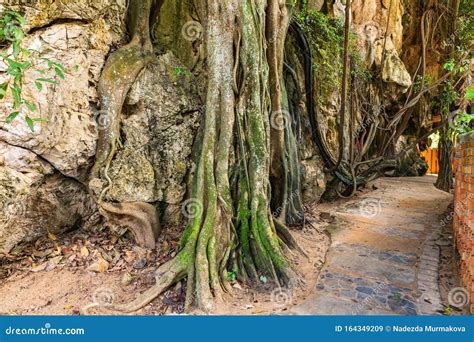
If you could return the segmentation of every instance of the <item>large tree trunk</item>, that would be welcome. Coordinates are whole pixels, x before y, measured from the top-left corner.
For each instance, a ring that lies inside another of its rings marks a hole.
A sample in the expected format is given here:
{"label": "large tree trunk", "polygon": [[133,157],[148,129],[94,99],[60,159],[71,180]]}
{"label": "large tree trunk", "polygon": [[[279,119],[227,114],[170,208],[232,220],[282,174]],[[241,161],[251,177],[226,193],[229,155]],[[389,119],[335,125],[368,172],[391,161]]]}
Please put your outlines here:
{"label": "large tree trunk", "polygon": [[[269,179],[271,175],[282,178],[277,181],[286,184],[286,165],[297,162],[295,157],[289,159],[285,153],[285,130],[272,129],[270,122],[272,112],[282,111],[283,99],[283,49],[288,21],[288,13],[285,2],[280,0],[208,0],[203,2],[201,15],[205,29],[208,81],[202,140],[191,192],[195,209],[193,217],[189,221],[180,240],[180,249],[176,257],[157,269],[156,285],[128,304],[111,306],[114,310],[133,311],[144,306],[177,281],[187,277],[186,308],[194,306],[206,311],[211,310],[215,301],[220,299],[223,292],[229,291],[227,280],[228,268],[237,269],[238,278],[248,281],[260,281],[263,276],[273,281],[278,286],[292,284],[294,274],[284,253],[285,248],[297,246],[284,224],[273,218],[270,203],[272,193]],[[230,185],[229,167],[238,170],[236,182]],[[97,169],[104,166],[99,157]],[[118,101],[123,103],[121,92]],[[278,200],[283,206],[284,197]]]}

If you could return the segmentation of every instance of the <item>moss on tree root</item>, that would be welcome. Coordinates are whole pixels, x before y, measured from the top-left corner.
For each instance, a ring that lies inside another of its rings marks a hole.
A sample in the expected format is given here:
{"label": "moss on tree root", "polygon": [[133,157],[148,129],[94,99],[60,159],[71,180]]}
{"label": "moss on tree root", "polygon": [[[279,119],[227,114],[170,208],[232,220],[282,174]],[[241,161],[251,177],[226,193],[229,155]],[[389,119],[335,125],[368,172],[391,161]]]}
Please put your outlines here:
{"label": "moss on tree root", "polygon": [[[206,11],[200,14],[205,26],[205,34],[208,74],[207,95],[200,154],[190,193],[194,200],[203,207],[188,222],[181,238],[177,256],[157,269],[156,284],[129,304],[107,306],[107,308],[122,311],[135,311],[147,304],[177,281],[187,277],[186,309],[194,306],[209,312],[224,293],[229,291],[228,272],[229,267],[236,269],[239,278],[248,281],[259,281],[264,276],[273,280],[276,285],[291,285],[295,275],[285,254],[287,249],[278,232],[291,247],[297,247],[295,241],[283,223],[275,221],[270,209],[271,188],[269,179],[275,148],[270,125],[270,113],[281,100],[281,92],[274,94],[270,74],[272,69],[277,81],[281,82],[284,35],[279,43],[274,55],[267,55],[265,45],[274,43],[266,41],[265,30],[268,12],[285,10],[277,0],[262,1],[244,0],[227,0],[219,1],[207,0]],[[285,133],[278,133],[282,148],[277,152],[279,161],[286,162],[284,150]],[[272,27],[272,38],[280,32],[280,22],[275,22]],[[230,167],[237,170],[236,181],[230,184]],[[109,78],[108,73],[120,66],[105,68],[104,85]],[[118,93],[118,101],[110,102],[115,109],[126,94]],[[135,64],[124,68],[134,71],[138,69]],[[121,82],[121,91],[127,90],[126,82]],[[271,18],[277,18],[279,13],[271,12]],[[113,92],[113,88],[106,86],[107,91]],[[116,131],[112,130],[110,136],[115,137]],[[295,157],[288,162],[297,162]]]}

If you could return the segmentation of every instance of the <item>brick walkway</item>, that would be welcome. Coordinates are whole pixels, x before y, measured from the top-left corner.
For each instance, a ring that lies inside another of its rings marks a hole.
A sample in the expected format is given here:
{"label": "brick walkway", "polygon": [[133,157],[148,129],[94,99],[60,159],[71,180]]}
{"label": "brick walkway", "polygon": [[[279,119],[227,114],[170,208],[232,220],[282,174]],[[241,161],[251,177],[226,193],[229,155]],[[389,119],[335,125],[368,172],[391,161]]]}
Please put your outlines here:
{"label": "brick walkway", "polygon": [[338,220],[330,227],[332,242],[326,262],[319,277],[314,294],[302,304],[292,309],[291,314],[325,315],[380,315],[389,314],[396,315],[437,314],[441,309],[438,282],[439,249],[436,243],[441,226],[440,215],[444,213],[452,200],[452,196],[436,189],[433,185],[435,178],[429,176],[416,178],[387,178],[376,181],[377,190],[351,200],[331,210]]}

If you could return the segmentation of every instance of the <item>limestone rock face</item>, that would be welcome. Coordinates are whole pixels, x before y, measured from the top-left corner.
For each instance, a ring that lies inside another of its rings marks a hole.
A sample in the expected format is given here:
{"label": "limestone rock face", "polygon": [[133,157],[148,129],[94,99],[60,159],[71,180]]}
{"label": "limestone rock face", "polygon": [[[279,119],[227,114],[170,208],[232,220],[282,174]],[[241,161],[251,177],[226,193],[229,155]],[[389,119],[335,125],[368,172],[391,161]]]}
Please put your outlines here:
{"label": "limestone rock face", "polygon": [[[10,144],[31,150],[49,162],[59,171],[67,176],[78,178],[84,177],[85,172],[95,154],[97,134],[94,113],[94,103],[98,101],[95,86],[98,81],[111,41],[104,21],[98,21],[92,24],[72,23],[54,25],[44,30],[39,30],[25,40],[25,48],[38,50],[41,56],[61,63],[69,71],[58,84],[44,85],[42,91],[37,90],[34,80],[43,76],[34,70],[28,71],[24,81],[23,96],[37,105],[38,110],[32,113],[23,108],[22,114],[10,124],[3,124],[0,133],[0,140]],[[0,119],[2,122],[13,109],[11,99],[7,98],[5,102],[0,103]],[[35,124],[35,131],[31,131],[24,119],[25,115],[46,120]],[[0,64],[0,83],[7,77],[1,72],[5,65]]]}
{"label": "limestone rock face", "polygon": [[321,10],[323,6],[325,1],[323,0],[308,0],[307,2],[307,6],[309,9],[318,11]]}
{"label": "limestone rock face", "polygon": [[355,0],[352,4],[352,27],[359,37],[358,42],[358,47],[365,58],[367,64],[370,68],[374,63],[379,67],[383,59],[382,75],[382,79],[387,83],[399,86],[402,93],[411,86],[412,81],[406,67],[398,55],[402,52],[403,34],[403,29],[402,20],[404,13],[403,1],[399,0],[385,1],[381,0]]}
{"label": "limestone rock face", "polygon": [[[54,70],[48,75],[39,74],[35,69],[49,67],[45,60],[37,58],[35,67],[28,70],[23,80],[23,97],[36,105],[36,110],[32,112],[23,107],[20,114],[11,124],[5,124],[5,118],[14,110],[10,93],[0,103],[0,210],[0,253],[6,253],[16,244],[22,241],[31,241],[48,232],[59,233],[94,221],[98,218],[96,208],[86,189],[79,181],[84,180],[95,155],[97,135],[96,111],[98,98],[96,88],[100,73],[111,46],[123,40],[123,18],[126,10],[118,5],[123,1],[102,0],[96,1],[46,1],[40,0],[31,5],[11,6],[23,13],[27,21],[26,31],[30,32],[23,41],[23,48],[34,50],[36,54],[62,64],[67,70],[64,79],[56,84],[44,84],[40,92],[35,85],[35,80],[40,77],[52,77]],[[30,129],[25,121],[25,115],[44,120],[34,124],[34,132]],[[0,61],[0,84],[7,79],[5,62]]]}
{"label": "limestone rock face", "polygon": [[400,86],[405,90],[411,86],[412,82],[411,77],[397,53],[391,51],[386,54],[382,71],[382,78],[384,82],[389,83],[394,83]]}
{"label": "limestone rock face", "polygon": [[3,158],[0,163],[0,253],[8,253],[17,243],[27,240],[31,241],[50,232],[55,234],[64,232],[82,224],[92,224],[98,220],[94,203],[89,196],[83,185],[74,180],[66,178],[57,172],[53,167],[33,153],[27,150],[0,142],[0,154]]}
{"label": "limestone rock face", "polygon": [[[122,39],[125,31],[124,19],[126,12],[127,0],[57,0],[53,1],[49,0],[34,0],[32,1],[10,1],[8,7],[21,12],[27,20],[25,29],[28,31],[56,24],[62,21],[90,23],[99,19],[103,19],[108,23],[110,32],[115,35],[114,39]],[[0,11],[3,5],[0,4]]]}
{"label": "limestone rock face", "polygon": [[[160,56],[141,73],[130,91],[124,111],[123,130],[124,146],[118,153],[110,168],[109,174],[113,183],[106,197],[107,201],[126,202],[146,202],[150,203],[161,202],[168,208],[165,215],[170,216],[170,212],[180,205],[186,192],[186,175],[192,168],[191,153],[200,119],[201,103],[196,82],[193,75],[182,68],[173,53],[169,52]],[[102,183],[94,191],[98,191],[106,184]]]}
{"label": "limestone rock face", "polygon": [[324,165],[323,161],[316,155],[311,158],[301,161],[302,166],[303,170],[302,175],[303,173],[303,202],[306,204],[318,201],[326,190],[326,182],[327,180],[322,165]]}
{"label": "limestone rock face", "polygon": [[422,157],[420,155],[416,149],[410,149],[407,147],[417,141],[417,137],[408,137],[402,136],[398,142],[397,147],[397,153],[402,153],[401,157],[397,166],[396,169],[385,175],[399,177],[410,177],[423,176],[428,172],[429,167],[425,159]]}
{"label": "limestone rock face", "polygon": [[379,35],[377,38],[383,38],[387,31],[387,37],[390,38],[396,51],[399,53],[402,49],[403,37],[403,29],[402,21],[404,13],[403,0],[392,0],[391,7],[382,0],[354,0],[352,3],[352,22],[353,28],[356,32],[362,38],[361,43],[363,43],[364,33],[365,30],[368,25],[374,26],[377,30]]}

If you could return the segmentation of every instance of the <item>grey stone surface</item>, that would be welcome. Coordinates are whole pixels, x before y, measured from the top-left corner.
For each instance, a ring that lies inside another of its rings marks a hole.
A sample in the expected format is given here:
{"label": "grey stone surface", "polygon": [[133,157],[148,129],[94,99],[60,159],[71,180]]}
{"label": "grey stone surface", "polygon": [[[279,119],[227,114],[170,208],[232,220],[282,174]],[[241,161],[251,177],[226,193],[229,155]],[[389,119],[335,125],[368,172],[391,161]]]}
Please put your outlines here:
{"label": "grey stone surface", "polygon": [[[441,303],[438,286],[439,249],[436,243],[440,225],[436,213],[444,213],[453,197],[435,189],[430,177],[416,178],[384,179],[377,181],[378,190],[351,200],[332,210],[340,226],[332,229],[332,244],[325,264],[319,276],[313,295],[304,302],[291,310],[289,314],[346,315],[408,315],[439,314]],[[369,209],[361,207],[366,202],[371,202]],[[423,192],[423,200],[416,195]]]}

